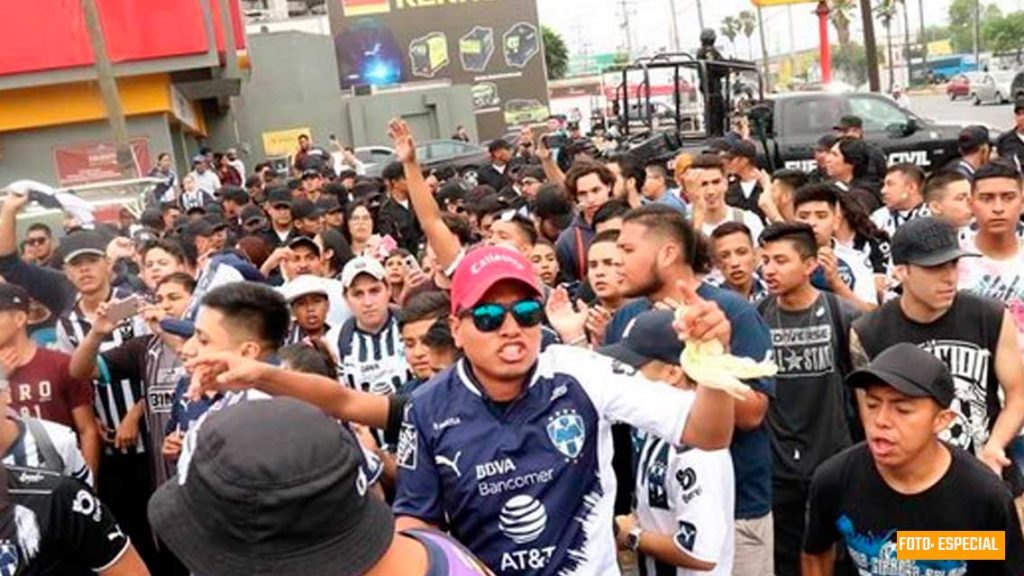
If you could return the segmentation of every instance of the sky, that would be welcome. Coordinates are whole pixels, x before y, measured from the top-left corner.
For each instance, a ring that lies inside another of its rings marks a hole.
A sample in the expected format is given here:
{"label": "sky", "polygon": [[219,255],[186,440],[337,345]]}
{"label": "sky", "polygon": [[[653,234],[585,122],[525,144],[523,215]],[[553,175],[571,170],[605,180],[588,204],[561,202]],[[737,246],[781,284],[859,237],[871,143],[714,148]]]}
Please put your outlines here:
{"label": "sky", "polygon": [[[697,15],[696,0],[537,0],[541,22],[557,30],[567,42],[571,53],[589,52],[593,53],[614,52],[626,42],[622,26],[622,5],[629,9],[634,53],[641,53],[645,48],[654,51],[670,46],[671,31],[670,4],[675,2],[681,43],[684,48],[698,46],[700,29]],[[817,17],[813,14],[815,3],[763,9],[769,54],[786,53],[794,46],[796,50],[813,48],[818,45]],[[919,6],[923,2],[926,26],[946,24],[948,9],[953,0],[908,0],[910,28],[913,35],[919,27]],[[702,0],[705,25],[719,30],[722,18],[753,7],[751,0]],[[997,0],[983,3],[998,5],[1004,13],[1024,9],[1024,0]],[[747,39],[741,35],[736,42],[735,54],[739,57],[748,57]],[[759,38],[756,32],[751,38],[755,57],[760,54]],[[861,35],[859,17],[854,21],[852,32],[855,39]],[[729,41],[720,35],[718,46],[732,51]],[[902,16],[892,32],[902,36]],[[836,41],[834,28],[830,26],[832,41]],[[876,24],[876,34],[880,34],[881,27]]]}

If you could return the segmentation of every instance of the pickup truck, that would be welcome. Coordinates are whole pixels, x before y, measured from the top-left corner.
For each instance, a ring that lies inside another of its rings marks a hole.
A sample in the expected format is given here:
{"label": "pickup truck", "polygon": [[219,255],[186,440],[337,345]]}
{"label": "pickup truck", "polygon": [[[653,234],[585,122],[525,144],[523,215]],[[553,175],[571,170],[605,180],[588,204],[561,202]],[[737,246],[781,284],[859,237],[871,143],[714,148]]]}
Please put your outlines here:
{"label": "pickup truck", "polygon": [[938,122],[926,119],[898,106],[889,96],[873,93],[854,92],[842,93],[818,92],[797,92],[770,96],[762,105],[763,115],[767,119],[762,147],[769,164],[776,168],[786,167],[808,171],[814,168],[814,148],[820,137],[830,132],[843,115],[855,115],[862,118],[866,140],[881,147],[886,154],[890,165],[898,163],[914,163],[926,170],[938,169],[958,156],[957,137],[965,124]]}

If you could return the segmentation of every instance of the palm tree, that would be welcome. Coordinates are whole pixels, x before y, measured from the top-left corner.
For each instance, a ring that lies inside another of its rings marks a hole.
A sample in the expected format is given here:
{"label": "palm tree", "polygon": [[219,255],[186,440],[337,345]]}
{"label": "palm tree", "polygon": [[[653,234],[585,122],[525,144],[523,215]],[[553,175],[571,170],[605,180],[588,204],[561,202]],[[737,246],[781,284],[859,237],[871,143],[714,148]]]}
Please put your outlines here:
{"label": "palm tree", "polygon": [[889,90],[892,91],[895,82],[891,28],[893,21],[897,14],[898,6],[897,8],[898,0],[880,0],[874,9],[886,31],[887,41],[887,60],[889,76]]}
{"label": "palm tree", "polygon": [[849,45],[851,38],[850,28],[851,20],[850,13],[857,4],[856,0],[832,0],[831,7],[830,18],[837,32],[840,46],[844,48]]}
{"label": "palm tree", "polygon": [[733,54],[735,54],[735,41],[740,31],[740,23],[734,16],[726,16],[721,23],[721,30],[722,35],[729,39],[732,49]]}
{"label": "palm tree", "polygon": [[757,18],[750,10],[743,10],[738,15],[738,21],[742,34],[747,38],[748,48],[748,59],[753,60],[753,53],[751,37],[757,28]]}

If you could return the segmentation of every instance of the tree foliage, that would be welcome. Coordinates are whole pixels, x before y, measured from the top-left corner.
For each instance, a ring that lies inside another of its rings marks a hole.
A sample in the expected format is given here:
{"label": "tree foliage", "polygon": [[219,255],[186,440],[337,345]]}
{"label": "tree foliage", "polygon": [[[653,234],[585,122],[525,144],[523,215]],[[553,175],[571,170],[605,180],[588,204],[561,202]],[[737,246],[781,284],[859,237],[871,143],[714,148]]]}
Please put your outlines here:
{"label": "tree foliage", "polygon": [[741,25],[737,17],[729,15],[722,20],[720,28],[721,34],[729,40],[735,53],[735,41],[740,33]]}
{"label": "tree foliage", "polygon": [[541,26],[546,65],[547,69],[547,78],[553,80],[563,78],[566,73],[568,68],[569,52],[566,43],[559,33],[547,26]]}
{"label": "tree foliage", "polygon": [[851,41],[851,34],[850,30],[851,22],[851,14],[853,10],[857,5],[857,0],[834,0],[831,4],[830,20],[836,29],[841,48],[849,45]]}
{"label": "tree foliage", "polygon": [[739,31],[747,38],[748,52],[748,56],[753,60],[752,51],[751,38],[754,32],[757,28],[757,19],[753,12],[747,10],[739,12],[737,19],[739,26]]}
{"label": "tree foliage", "polygon": [[1020,52],[1024,47],[1024,12],[1017,11],[995,20],[986,23],[983,29],[983,36],[987,49],[995,53],[1001,53]]}

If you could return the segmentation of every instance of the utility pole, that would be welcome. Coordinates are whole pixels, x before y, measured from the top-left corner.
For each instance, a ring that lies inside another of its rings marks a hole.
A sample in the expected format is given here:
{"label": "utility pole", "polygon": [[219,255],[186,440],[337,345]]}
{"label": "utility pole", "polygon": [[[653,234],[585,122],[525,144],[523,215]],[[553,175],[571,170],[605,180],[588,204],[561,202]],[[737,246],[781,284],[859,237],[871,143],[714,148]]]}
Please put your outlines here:
{"label": "utility pole", "polygon": [[698,24],[702,32],[705,28],[705,23],[703,10],[702,5],[702,0],[696,0],[696,5],[698,17]]}
{"label": "utility pole", "polygon": [[108,54],[104,35],[95,0],[80,0],[87,30],[90,38],[99,88],[113,136],[119,170],[125,178],[133,178],[138,176],[135,167],[134,159],[130,144],[124,113],[116,83],[113,67]]}
{"label": "utility pole", "polygon": [[980,45],[981,41],[980,34],[980,0],[974,0],[973,19],[973,48],[975,63],[979,71],[981,70],[980,57]]}
{"label": "utility pole", "polygon": [[672,50],[675,52],[681,52],[681,46],[678,23],[676,0],[669,0],[671,19],[671,40]]}
{"label": "utility pole", "polygon": [[629,0],[618,0],[622,11],[622,27],[625,34],[625,46],[628,59],[632,61],[633,55],[633,46],[630,22],[630,15]]}
{"label": "utility pole", "polygon": [[861,13],[864,32],[864,42],[867,60],[867,70],[868,74],[870,91],[877,92],[880,90],[880,77],[878,67],[878,59],[877,46],[875,37],[873,13],[870,0],[860,0]]}
{"label": "utility pole", "polygon": [[786,5],[789,31],[789,52],[791,57],[794,57],[796,53],[795,32],[792,5]]}
{"label": "utility pole", "polygon": [[758,5],[757,12],[758,22],[762,53],[763,71],[763,81],[767,92],[773,92],[769,66],[769,57],[765,32],[762,8]]}
{"label": "utility pole", "polygon": [[924,66],[927,67],[928,45],[928,41],[924,17],[924,0],[918,0],[919,10],[919,18],[920,40],[922,48],[922,61],[924,62]]}
{"label": "utility pole", "polygon": [[908,0],[901,0],[903,6],[904,36],[904,58],[906,63],[907,75],[905,89],[909,87],[911,83],[912,77],[911,51],[910,48],[910,35],[908,9]]}

